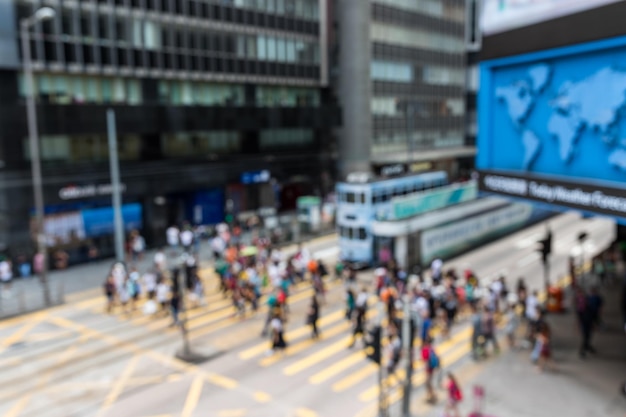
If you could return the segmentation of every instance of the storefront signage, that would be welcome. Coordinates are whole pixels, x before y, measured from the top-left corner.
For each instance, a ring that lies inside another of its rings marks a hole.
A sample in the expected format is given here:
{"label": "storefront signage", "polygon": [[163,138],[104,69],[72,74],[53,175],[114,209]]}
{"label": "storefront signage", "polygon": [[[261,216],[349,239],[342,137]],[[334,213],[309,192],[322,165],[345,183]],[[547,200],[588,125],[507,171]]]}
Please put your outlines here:
{"label": "storefront signage", "polygon": [[383,176],[390,176],[401,175],[405,173],[406,172],[406,168],[404,164],[394,164],[392,165],[387,165],[380,168],[380,175]]}
{"label": "storefront signage", "polygon": [[479,189],[483,191],[527,199],[539,202],[563,206],[618,217],[617,221],[626,218],[626,190],[618,188],[612,188],[589,184],[580,183],[576,184],[568,181],[559,181],[543,177],[521,176],[491,172],[480,172]]}
{"label": "storefront signage", "polygon": [[[72,185],[60,189],[58,193],[60,199],[65,200],[71,200],[112,194],[113,188],[112,184],[101,184],[97,185],[92,185],[78,186]],[[126,192],[126,184],[120,184],[120,188],[121,192]]]}
{"label": "storefront signage", "polygon": [[260,170],[262,171],[257,171],[243,172],[241,175],[241,184],[251,184],[267,182],[270,180],[271,176],[270,171],[266,170]]}
{"label": "storefront signage", "polygon": [[427,171],[431,169],[432,167],[432,163],[430,162],[415,162],[417,163],[413,163],[409,164],[409,170],[411,173]]}

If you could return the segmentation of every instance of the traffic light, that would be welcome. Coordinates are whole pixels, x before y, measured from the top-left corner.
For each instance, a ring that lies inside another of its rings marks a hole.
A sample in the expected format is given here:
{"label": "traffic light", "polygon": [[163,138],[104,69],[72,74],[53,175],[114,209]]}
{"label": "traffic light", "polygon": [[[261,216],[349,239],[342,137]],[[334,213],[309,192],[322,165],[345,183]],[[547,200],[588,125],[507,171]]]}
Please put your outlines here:
{"label": "traffic light", "polygon": [[365,340],[365,351],[368,359],[380,365],[381,361],[381,326],[376,326],[368,331]]}
{"label": "traffic light", "polygon": [[540,246],[538,250],[541,253],[543,262],[547,262],[548,257],[551,253],[552,235],[553,234],[549,231],[544,239],[538,242]]}

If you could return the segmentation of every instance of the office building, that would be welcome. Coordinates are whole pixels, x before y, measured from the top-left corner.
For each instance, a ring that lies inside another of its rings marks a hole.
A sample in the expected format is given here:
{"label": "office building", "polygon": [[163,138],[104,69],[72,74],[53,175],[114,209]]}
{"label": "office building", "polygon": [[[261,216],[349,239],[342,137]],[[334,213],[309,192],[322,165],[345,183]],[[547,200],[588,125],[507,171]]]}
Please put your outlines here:
{"label": "office building", "polygon": [[174,222],[208,224],[222,221],[226,210],[236,216],[264,209],[265,213],[293,209],[299,194],[322,194],[330,189],[333,166],[331,155],[332,130],[340,125],[341,113],[329,92],[326,60],[327,40],[326,0],[148,0],[34,1],[0,1],[0,182],[0,244],[12,253],[27,252],[33,248],[29,227],[33,206],[22,59],[19,44],[19,22],[43,6],[52,6],[56,12],[54,19],[33,26],[31,41],[44,182],[45,226],[51,248],[64,248],[77,260],[92,246],[101,255],[112,253],[112,225],[106,117],[106,109],[115,110],[126,228],[140,228],[150,245],[164,242],[164,230]]}
{"label": "office building", "polygon": [[336,66],[338,96],[345,115],[340,133],[340,172],[344,175],[356,171],[370,171],[384,175],[444,168],[453,177],[470,168],[475,154],[475,146],[466,143],[465,133],[466,35],[465,31],[466,11],[464,0],[368,0],[360,1],[338,0],[333,13],[337,26],[337,48],[334,54]]}

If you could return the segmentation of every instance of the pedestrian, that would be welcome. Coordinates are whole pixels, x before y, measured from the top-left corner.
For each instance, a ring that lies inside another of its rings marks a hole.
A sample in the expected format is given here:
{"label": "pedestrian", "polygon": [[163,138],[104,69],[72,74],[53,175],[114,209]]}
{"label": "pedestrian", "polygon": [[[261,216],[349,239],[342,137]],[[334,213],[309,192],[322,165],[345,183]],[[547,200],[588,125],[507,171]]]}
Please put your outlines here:
{"label": "pedestrian", "polygon": [[356,342],[357,336],[360,336],[363,341],[364,337],[364,330],[366,323],[365,324],[366,318],[366,303],[360,306],[357,301],[357,304],[354,316],[353,323],[352,340],[348,347],[348,348],[352,348]]}
{"label": "pedestrian", "polygon": [[154,265],[158,270],[162,271],[166,271],[167,269],[167,258],[165,252],[163,248],[159,248],[161,249],[158,249],[154,256]]}
{"label": "pedestrian", "polygon": [[268,296],[266,303],[268,311],[268,314],[266,319],[261,333],[261,337],[266,337],[268,328],[270,325],[272,318],[273,320],[275,310],[278,306],[278,291],[275,287],[274,289]]}
{"label": "pedestrian", "polygon": [[535,361],[538,369],[541,372],[545,370],[551,362],[551,334],[549,325],[544,321],[542,321],[537,332],[536,338],[536,342],[538,345],[537,360]]}
{"label": "pedestrian", "polygon": [[192,247],[194,240],[194,234],[189,225],[186,225],[183,230],[180,234],[179,239],[180,239],[180,243],[183,247],[183,250],[188,253],[192,253]]}
{"label": "pedestrian", "polygon": [[448,383],[447,381],[446,387],[448,395],[448,400],[445,407],[444,412],[447,417],[460,417],[460,413],[458,407],[463,398],[461,389],[455,377],[452,373],[448,372],[447,375]]}
{"label": "pedestrian", "polygon": [[161,307],[161,312],[167,314],[167,308],[169,299],[170,289],[169,285],[168,285],[163,277],[157,281],[158,283],[156,289],[156,295],[157,301]]}
{"label": "pedestrian", "polygon": [[179,316],[181,305],[181,298],[179,290],[174,290],[172,294],[170,301],[170,306],[172,318],[173,320],[170,326],[171,327],[180,325]]}
{"label": "pedestrian", "polygon": [[600,295],[599,290],[597,286],[593,286],[587,299],[587,304],[590,311],[592,321],[593,325],[599,328],[603,328],[602,310],[604,303],[603,297]]}
{"label": "pedestrian", "polygon": [[520,317],[521,311],[516,294],[510,293],[507,298],[507,306],[505,311],[506,325],[505,331],[507,338],[509,346],[513,350],[516,346],[516,333],[520,323]]}
{"label": "pedestrian", "polygon": [[389,341],[387,347],[389,352],[388,356],[389,360],[387,362],[387,374],[390,375],[394,374],[397,366],[401,358],[402,348],[402,342],[399,336],[397,327],[390,325],[389,328]]}
{"label": "pedestrian", "polygon": [[470,304],[471,314],[470,322],[472,326],[471,346],[472,358],[477,361],[482,355],[481,343],[480,343],[482,336],[482,319],[477,304]]}
{"label": "pedestrian", "polygon": [[271,321],[272,335],[272,339],[271,351],[274,352],[277,350],[282,351],[287,347],[287,343],[284,339],[284,320],[279,312],[275,312]]}
{"label": "pedestrian", "polygon": [[107,277],[103,286],[104,291],[107,301],[107,305],[106,309],[107,313],[111,313],[115,302],[116,288],[115,282],[113,277],[110,273]]}
{"label": "pedestrian", "polygon": [[594,353],[596,352],[591,343],[594,321],[594,316],[593,309],[588,304],[588,298],[582,289],[578,286],[575,298],[576,308],[582,339],[579,354],[583,360],[586,356],[587,352]]}
{"label": "pedestrian", "polygon": [[133,262],[136,262],[142,259],[145,249],[146,245],[145,240],[141,235],[138,230],[134,230],[131,234],[130,248]]}
{"label": "pedestrian", "polygon": [[496,335],[495,329],[495,325],[494,312],[488,308],[484,307],[482,318],[482,322],[481,327],[482,331],[481,333],[484,340],[484,349],[486,354],[487,344],[490,343],[493,347],[494,354],[498,354],[500,350]]}
{"label": "pedestrian", "polygon": [[421,352],[422,360],[424,361],[427,375],[426,383],[427,395],[427,401],[430,403],[436,403],[436,396],[433,384],[434,376],[437,371],[440,370],[440,360],[432,345],[433,341],[432,337],[428,337],[423,344]]}
{"label": "pedestrian", "polygon": [[11,293],[13,274],[11,261],[4,255],[0,260],[0,279],[3,283],[2,294],[2,298],[9,298]]}
{"label": "pedestrian", "polygon": [[319,339],[319,332],[317,324],[319,317],[320,312],[320,308],[316,294],[311,297],[311,301],[307,315],[307,324],[311,326],[312,330],[312,334],[311,335],[312,339]]}
{"label": "pedestrian", "polygon": [[166,239],[171,252],[171,256],[175,256],[179,243],[179,239],[180,231],[176,225],[172,225],[166,229]]}
{"label": "pedestrian", "polygon": [[351,288],[347,288],[346,291],[346,316],[345,316],[347,320],[351,320],[355,307],[355,298],[354,293]]}

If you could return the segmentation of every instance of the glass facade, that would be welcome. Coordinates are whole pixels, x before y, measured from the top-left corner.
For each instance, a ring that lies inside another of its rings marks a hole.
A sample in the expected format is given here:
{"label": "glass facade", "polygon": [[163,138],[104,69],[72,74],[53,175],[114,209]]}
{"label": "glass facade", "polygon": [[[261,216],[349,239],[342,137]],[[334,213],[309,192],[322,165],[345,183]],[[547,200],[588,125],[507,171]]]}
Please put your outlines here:
{"label": "glass facade", "polygon": [[372,120],[372,157],[388,154],[396,154],[401,158],[406,158],[406,152],[412,150],[425,150],[464,146],[465,86],[466,81],[465,62],[465,2],[458,0],[372,0],[370,38],[372,53],[370,75],[372,86],[370,108]]}
{"label": "glass facade", "polygon": [[260,133],[260,150],[287,149],[295,147],[299,148],[312,146],[314,142],[314,133],[312,130],[304,129],[273,129],[269,130],[262,130]]}

